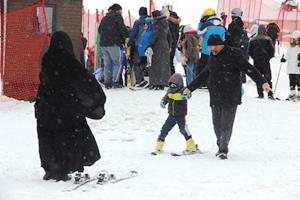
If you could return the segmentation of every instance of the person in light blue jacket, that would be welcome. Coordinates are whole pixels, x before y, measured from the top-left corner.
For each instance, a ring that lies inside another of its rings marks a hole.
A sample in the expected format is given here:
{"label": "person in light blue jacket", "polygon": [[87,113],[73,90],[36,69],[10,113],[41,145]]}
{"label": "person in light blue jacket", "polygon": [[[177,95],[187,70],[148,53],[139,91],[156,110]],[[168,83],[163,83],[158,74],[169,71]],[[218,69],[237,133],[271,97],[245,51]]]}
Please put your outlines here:
{"label": "person in light blue jacket", "polygon": [[144,30],[141,35],[140,39],[138,43],[138,52],[139,56],[145,56],[145,51],[147,46],[148,47],[149,42],[152,36],[153,30],[153,19],[150,17],[148,17],[144,19],[145,23],[144,24]]}
{"label": "person in light blue jacket", "polygon": [[214,34],[220,35],[223,40],[225,39],[225,33],[226,29],[225,28],[222,24],[222,20],[217,17],[216,14],[215,10],[211,8],[207,8],[204,12],[202,17],[198,25],[197,34],[197,36],[202,37],[202,42],[201,57],[198,63],[196,70],[196,75],[198,75],[205,67],[208,61],[208,58],[211,54],[207,44],[208,38],[212,35],[216,35]]}

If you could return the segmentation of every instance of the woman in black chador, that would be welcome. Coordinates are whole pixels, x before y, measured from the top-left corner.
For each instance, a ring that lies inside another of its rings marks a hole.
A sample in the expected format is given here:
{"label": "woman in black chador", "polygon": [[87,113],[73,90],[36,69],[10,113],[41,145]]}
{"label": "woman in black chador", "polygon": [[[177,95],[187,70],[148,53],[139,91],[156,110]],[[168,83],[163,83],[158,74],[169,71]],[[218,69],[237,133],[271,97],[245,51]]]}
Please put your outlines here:
{"label": "woman in black chador", "polygon": [[84,166],[90,166],[100,159],[100,155],[98,147],[94,137],[86,121],[86,117],[93,119],[101,119],[105,113],[104,106],[106,97],[101,87],[93,76],[89,74],[80,62],[75,57],[72,42],[69,37],[65,32],[59,31],[54,33],[51,39],[50,47],[43,57],[40,75],[40,84],[35,105],[35,116],[37,120],[37,129],[39,144],[39,151],[42,167],[46,172],[43,178],[45,180],[53,179],[59,181],[61,180],[66,181],[71,178],[68,174],[76,171],[81,172],[84,170]]}

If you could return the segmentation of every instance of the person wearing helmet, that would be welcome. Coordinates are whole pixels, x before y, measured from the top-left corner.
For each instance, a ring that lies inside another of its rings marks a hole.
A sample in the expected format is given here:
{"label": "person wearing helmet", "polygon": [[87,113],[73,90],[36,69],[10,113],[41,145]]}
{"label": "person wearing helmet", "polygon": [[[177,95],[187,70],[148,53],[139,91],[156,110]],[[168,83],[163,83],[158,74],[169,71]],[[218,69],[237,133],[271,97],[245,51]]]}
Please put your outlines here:
{"label": "person wearing helmet", "polygon": [[179,38],[179,25],[181,21],[181,19],[177,14],[177,13],[173,11],[173,7],[171,4],[167,3],[166,2],[163,6],[163,9],[165,9],[168,11],[169,15],[167,16],[167,20],[169,25],[169,29],[172,37],[172,40],[170,56],[171,74],[175,73],[175,68],[173,60],[174,60],[175,53],[177,42]]}
{"label": "person wearing helmet", "polygon": [[[290,41],[290,47],[288,48],[286,60],[285,58],[281,58],[281,62],[288,62],[287,65],[286,71],[289,77],[290,94],[287,98],[286,100],[293,101],[299,101],[300,99],[300,67],[299,63],[300,55],[299,57],[300,51],[300,31],[294,31],[291,36]],[[297,90],[296,92],[296,88],[297,86]]]}
{"label": "person wearing helmet", "polygon": [[242,36],[244,23],[243,22],[241,18],[243,13],[241,9],[239,8],[234,8],[233,10],[232,8],[231,14],[232,22],[229,24],[228,29],[226,35],[226,40],[228,45],[234,47],[240,48],[240,40]]}
{"label": "person wearing helmet", "polygon": [[[208,47],[207,43],[209,36],[215,34],[220,35],[223,40],[225,37],[225,28],[222,24],[222,20],[216,16],[216,13],[214,9],[210,8],[209,8],[205,10],[204,11],[202,17],[199,22],[197,32],[197,36],[202,37],[202,42],[201,57],[197,65],[196,70],[196,76],[204,69],[207,63],[208,59],[211,54],[211,52]],[[203,86],[206,86],[206,81],[205,83]]]}

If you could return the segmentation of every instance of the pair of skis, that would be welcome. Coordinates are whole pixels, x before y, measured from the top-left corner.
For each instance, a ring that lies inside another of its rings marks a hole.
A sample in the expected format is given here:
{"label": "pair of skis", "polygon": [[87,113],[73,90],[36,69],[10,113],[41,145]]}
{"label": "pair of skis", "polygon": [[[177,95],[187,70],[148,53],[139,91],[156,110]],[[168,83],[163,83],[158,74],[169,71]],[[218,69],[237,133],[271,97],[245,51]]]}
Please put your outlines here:
{"label": "pair of skis", "polygon": [[[198,149],[197,151],[193,152],[185,151],[187,150],[180,152],[170,152],[169,154],[172,156],[178,157],[182,156],[186,156],[198,154],[204,154],[204,152]],[[155,151],[150,153],[150,154],[154,156],[156,156],[160,154],[162,154],[165,152]]]}
{"label": "pair of skis", "polygon": [[118,175],[120,176],[107,172],[109,171],[101,170],[98,175],[93,177],[86,176],[81,180],[75,180],[74,185],[71,186],[63,190],[63,192],[69,192],[74,191],[91,182],[96,182],[97,185],[112,184],[113,184],[126,180],[136,177],[138,174],[138,172],[134,170],[132,170],[123,175]]}

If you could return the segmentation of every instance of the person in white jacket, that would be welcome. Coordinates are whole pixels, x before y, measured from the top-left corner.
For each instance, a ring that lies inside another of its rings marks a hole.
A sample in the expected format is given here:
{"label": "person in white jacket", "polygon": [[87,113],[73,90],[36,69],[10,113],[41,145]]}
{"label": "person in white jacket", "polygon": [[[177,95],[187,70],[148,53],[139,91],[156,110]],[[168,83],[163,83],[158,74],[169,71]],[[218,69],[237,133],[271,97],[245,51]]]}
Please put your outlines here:
{"label": "person in white jacket", "polygon": [[253,37],[257,36],[258,31],[258,27],[259,27],[257,23],[256,24],[256,19],[254,19],[251,23],[251,27],[249,31],[248,29],[248,32],[250,39],[255,38]]}
{"label": "person in white jacket", "polygon": [[[290,47],[288,48],[287,55],[286,59],[282,58],[280,62],[286,62],[287,60],[287,67],[286,71],[289,76],[290,94],[286,100],[300,100],[300,50],[300,31],[294,31],[290,39]],[[296,93],[296,89],[297,87],[297,91]]]}

